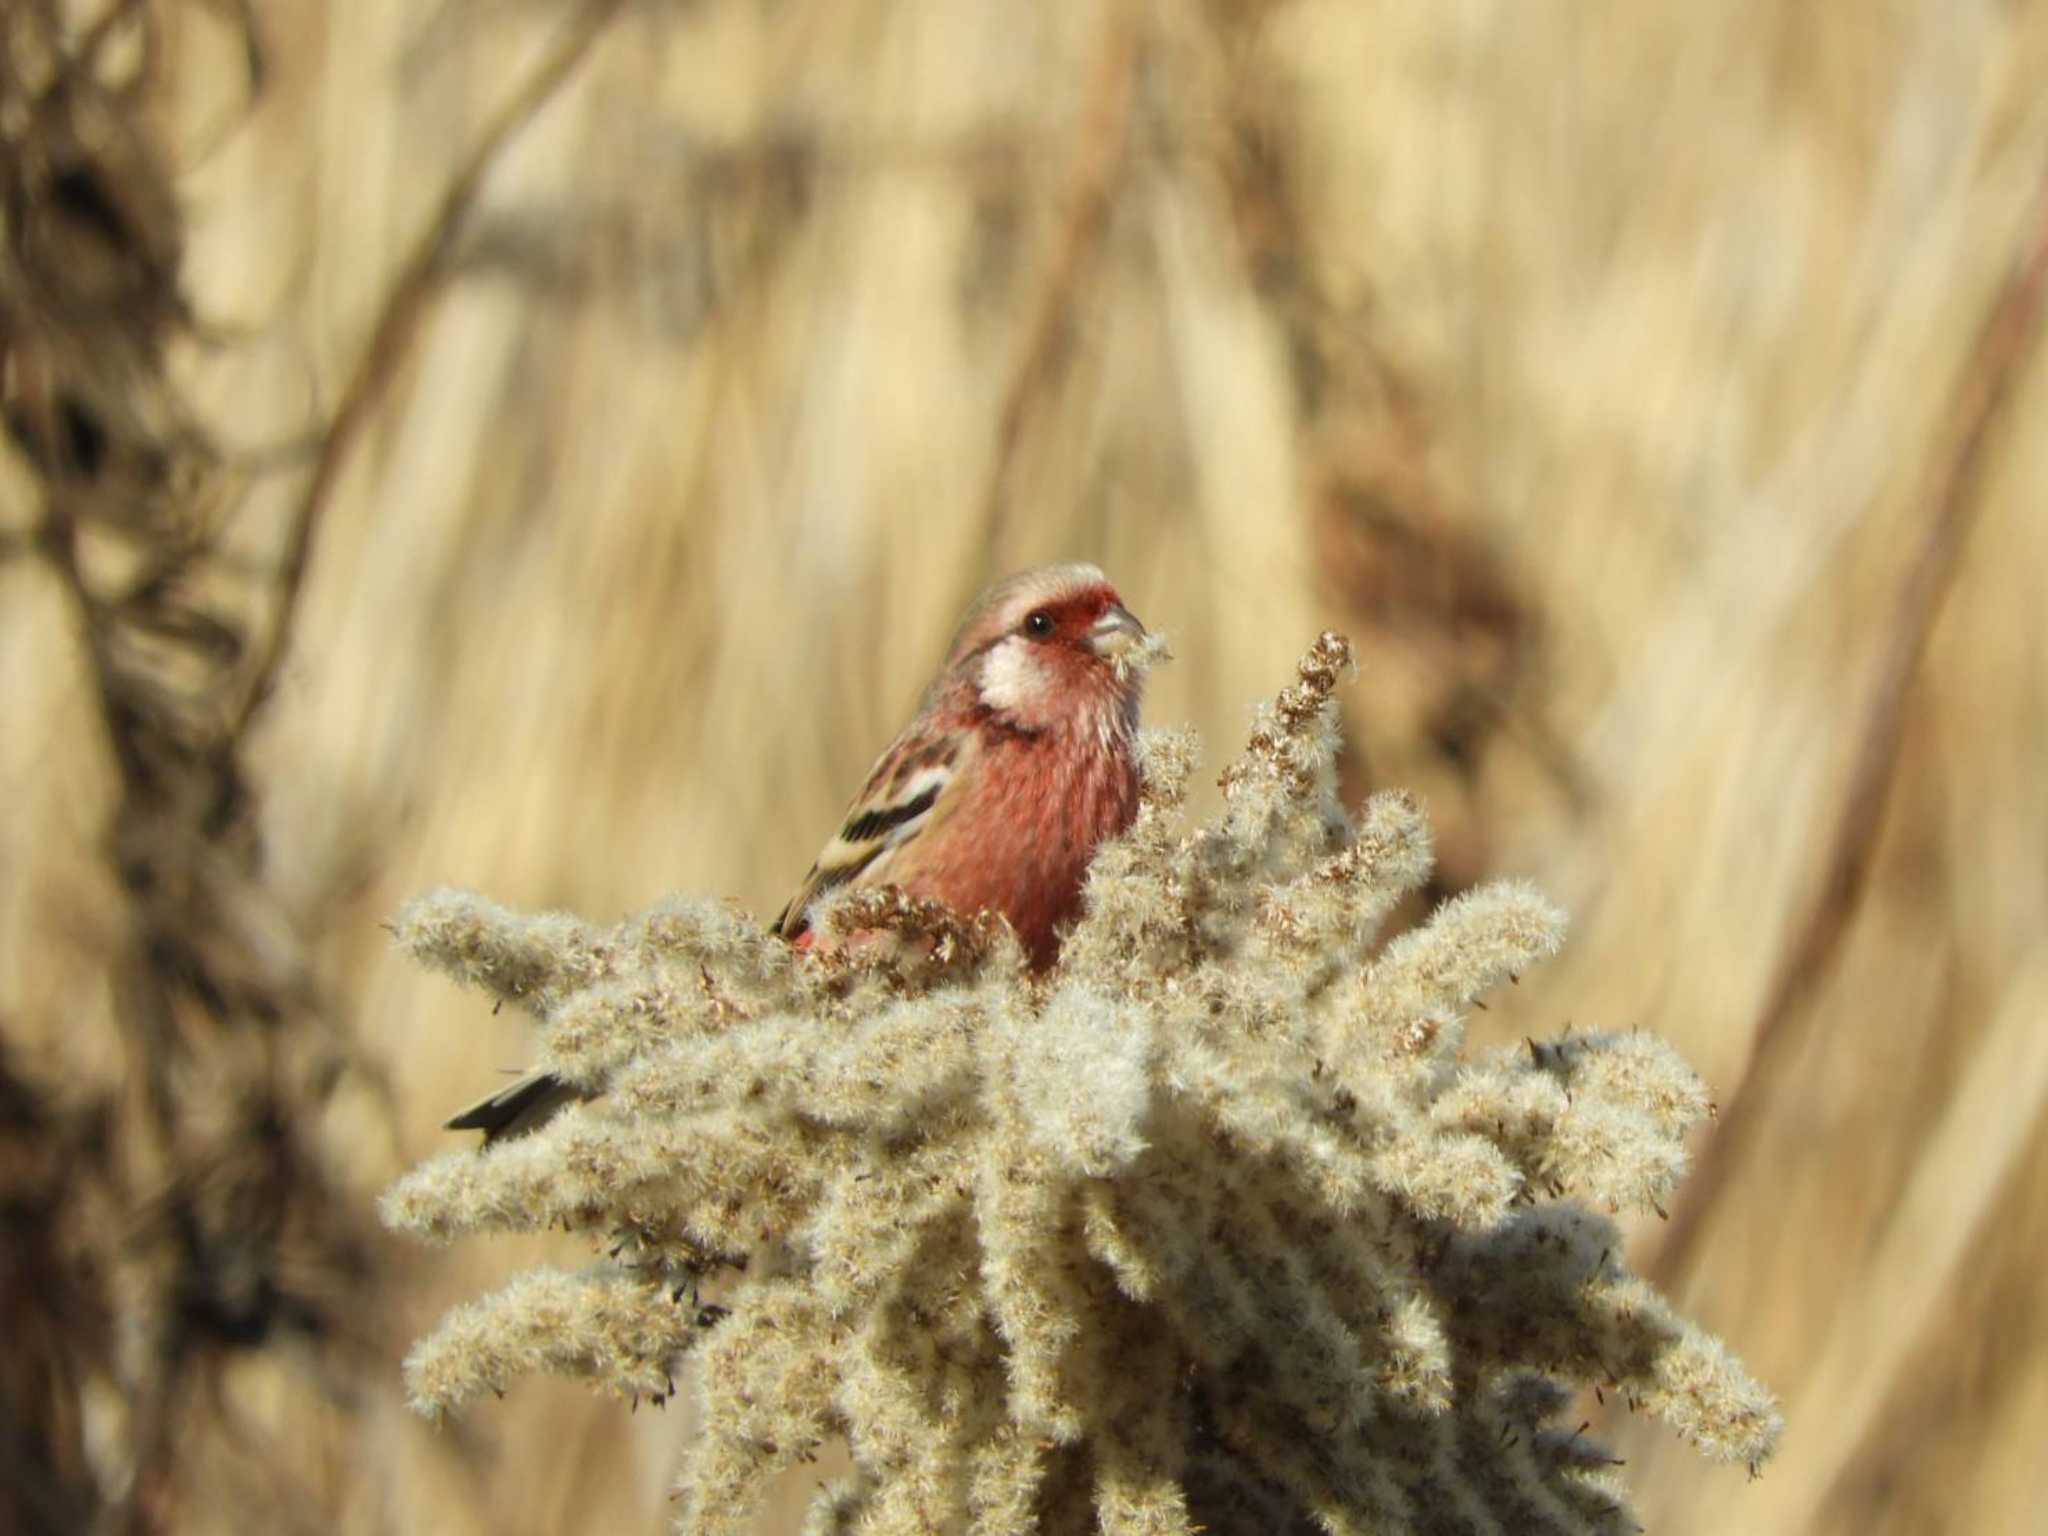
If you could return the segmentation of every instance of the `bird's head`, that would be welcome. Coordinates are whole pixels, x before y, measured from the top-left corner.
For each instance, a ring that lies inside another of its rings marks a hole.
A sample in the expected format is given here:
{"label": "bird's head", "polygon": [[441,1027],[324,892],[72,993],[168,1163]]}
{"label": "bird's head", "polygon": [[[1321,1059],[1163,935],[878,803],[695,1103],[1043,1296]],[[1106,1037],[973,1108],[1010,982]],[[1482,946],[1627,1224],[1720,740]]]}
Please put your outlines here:
{"label": "bird's head", "polygon": [[949,657],[948,674],[967,677],[979,702],[1000,718],[1023,729],[1039,730],[1066,725],[1103,729],[1129,728],[1136,720],[1143,660],[1151,649],[1148,633],[1098,567],[1084,563],[1038,567],[1005,579],[984,594],[964,620]]}

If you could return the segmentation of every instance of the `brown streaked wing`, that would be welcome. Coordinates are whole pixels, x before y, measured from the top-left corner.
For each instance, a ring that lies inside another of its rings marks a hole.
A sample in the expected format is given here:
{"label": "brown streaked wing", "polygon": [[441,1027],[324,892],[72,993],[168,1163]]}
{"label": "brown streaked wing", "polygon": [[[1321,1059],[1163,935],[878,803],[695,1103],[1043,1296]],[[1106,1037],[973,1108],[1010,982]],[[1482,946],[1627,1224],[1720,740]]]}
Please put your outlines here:
{"label": "brown streaked wing", "polygon": [[808,928],[808,910],[820,896],[844,885],[872,885],[887,880],[896,852],[944,821],[956,809],[969,762],[964,760],[959,737],[934,741],[900,740],[878,761],[860,795],[847,810],[840,829],[817,858],[798,890],[777,917],[772,929],[785,938],[796,938]]}

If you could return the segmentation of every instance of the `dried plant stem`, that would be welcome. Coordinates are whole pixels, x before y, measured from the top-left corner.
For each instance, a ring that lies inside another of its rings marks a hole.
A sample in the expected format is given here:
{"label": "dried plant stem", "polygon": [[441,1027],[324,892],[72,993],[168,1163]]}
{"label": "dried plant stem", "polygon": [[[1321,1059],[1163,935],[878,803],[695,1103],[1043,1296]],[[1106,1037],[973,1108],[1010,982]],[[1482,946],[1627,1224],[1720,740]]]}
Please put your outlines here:
{"label": "dried plant stem", "polygon": [[1119,0],[1106,7],[1099,53],[1060,202],[1064,212],[1057,243],[1025,322],[1022,345],[1004,391],[983,512],[982,548],[995,548],[1006,518],[1010,475],[1026,424],[1057,373],[1070,332],[1074,307],[1095,268],[1102,244],[1113,197],[1126,157],[1139,53],[1137,28],[1128,5]]}
{"label": "dried plant stem", "polygon": [[488,176],[509,144],[559,92],[621,9],[624,0],[593,0],[580,9],[550,52],[493,117],[442,196],[439,207],[388,288],[376,322],[321,441],[311,477],[295,511],[278,577],[277,608],[251,669],[232,727],[238,736],[268,700],[285,653],[319,523],[353,445],[409,351],[448,268],[448,259]]}
{"label": "dried plant stem", "polygon": [[[1961,551],[1982,507],[1981,487],[1987,452],[2038,341],[2048,286],[2048,173],[2044,171],[2012,265],[1996,294],[1948,402],[1924,490],[1926,532],[1900,583],[1835,825],[1810,905],[1795,928],[1756,1026],[1743,1083],[1771,1083],[1776,1065],[1797,1050],[1819,1014],[1812,1011],[1863,895],[1903,745],[1907,705],[1930,635],[1951,585]],[[1760,1121],[1759,1096],[1753,1091],[1732,1098],[1655,1260],[1654,1273],[1667,1278],[1684,1270],[1719,1189],[1741,1158]]]}

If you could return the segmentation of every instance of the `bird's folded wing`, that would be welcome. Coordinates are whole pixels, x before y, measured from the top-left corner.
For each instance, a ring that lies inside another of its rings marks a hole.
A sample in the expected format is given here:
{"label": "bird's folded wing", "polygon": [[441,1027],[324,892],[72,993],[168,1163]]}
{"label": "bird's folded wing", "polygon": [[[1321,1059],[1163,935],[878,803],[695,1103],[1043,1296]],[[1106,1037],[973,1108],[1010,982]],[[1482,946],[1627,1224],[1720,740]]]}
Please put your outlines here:
{"label": "bird's folded wing", "polygon": [[922,760],[905,754],[900,745],[884,755],[871,774],[867,785],[848,811],[838,832],[822,851],[796,893],[776,920],[775,931],[792,940],[808,930],[810,907],[825,893],[844,885],[868,886],[901,879],[908,867],[907,850],[943,822],[957,808],[966,766],[959,751],[951,748],[943,759]]}

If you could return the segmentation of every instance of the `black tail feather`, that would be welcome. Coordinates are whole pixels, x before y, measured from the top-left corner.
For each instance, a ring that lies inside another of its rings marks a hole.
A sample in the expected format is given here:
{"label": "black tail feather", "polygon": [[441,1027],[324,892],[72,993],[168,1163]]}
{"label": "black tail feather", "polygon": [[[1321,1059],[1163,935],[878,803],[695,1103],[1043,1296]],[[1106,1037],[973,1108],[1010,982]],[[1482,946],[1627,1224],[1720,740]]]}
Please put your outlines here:
{"label": "black tail feather", "polygon": [[469,1106],[445,1122],[446,1130],[482,1130],[485,1144],[538,1129],[562,1106],[581,1097],[581,1092],[551,1072],[533,1073]]}

